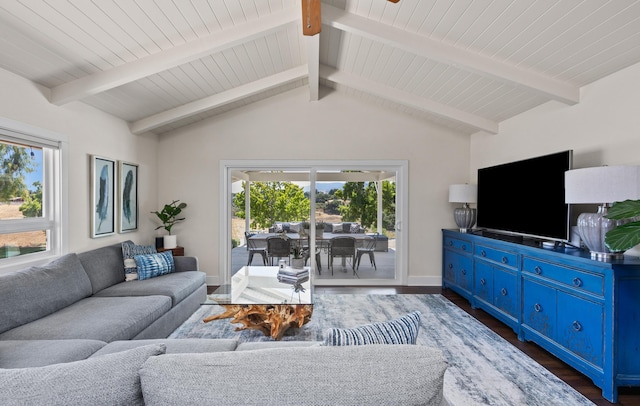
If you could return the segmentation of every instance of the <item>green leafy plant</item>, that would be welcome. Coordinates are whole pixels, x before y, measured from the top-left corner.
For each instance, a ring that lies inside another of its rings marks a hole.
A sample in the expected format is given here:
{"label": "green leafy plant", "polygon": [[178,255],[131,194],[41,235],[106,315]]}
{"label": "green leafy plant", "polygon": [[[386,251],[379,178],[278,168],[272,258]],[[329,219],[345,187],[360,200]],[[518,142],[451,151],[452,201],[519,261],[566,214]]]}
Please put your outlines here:
{"label": "green leafy plant", "polygon": [[605,245],[613,252],[620,252],[625,251],[634,247],[640,243],[640,200],[626,200],[621,202],[615,202],[608,211],[607,218],[614,220],[633,219],[631,222],[621,225],[606,233],[605,238]]}
{"label": "green leafy plant", "polygon": [[295,259],[299,259],[303,258],[303,252],[302,248],[298,246],[294,246],[292,252],[293,250],[293,258]]}
{"label": "green leafy plant", "polygon": [[187,203],[179,203],[179,200],[174,200],[173,202],[164,205],[163,209],[159,211],[150,212],[154,214],[159,218],[162,223],[161,226],[156,227],[155,231],[163,227],[171,236],[171,230],[174,225],[181,221],[185,220],[185,217],[178,217],[181,213],[183,209],[187,207]]}

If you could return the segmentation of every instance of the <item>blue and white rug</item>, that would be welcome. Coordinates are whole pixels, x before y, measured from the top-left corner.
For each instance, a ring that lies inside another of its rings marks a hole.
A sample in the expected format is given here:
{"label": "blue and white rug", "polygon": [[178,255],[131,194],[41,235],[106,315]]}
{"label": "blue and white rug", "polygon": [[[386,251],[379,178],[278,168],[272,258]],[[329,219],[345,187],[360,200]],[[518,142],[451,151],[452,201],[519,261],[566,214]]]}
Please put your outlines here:
{"label": "blue and white rug", "polygon": [[[449,363],[445,379],[444,393],[452,405],[503,405],[507,406],[524,405],[567,405],[576,406],[594,404],[522,352],[441,295],[423,294],[377,295],[339,294],[337,295],[314,295],[314,311],[311,321],[300,329],[288,330],[282,341],[305,340],[323,341],[323,332],[330,327],[348,328],[370,323],[395,319],[416,309],[422,313],[418,344],[442,349]],[[256,330],[234,331],[235,326],[227,319],[203,323],[202,319],[209,315],[221,313],[224,309],[217,305],[204,305],[172,334],[169,338],[236,338],[243,342],[272,340]]]}

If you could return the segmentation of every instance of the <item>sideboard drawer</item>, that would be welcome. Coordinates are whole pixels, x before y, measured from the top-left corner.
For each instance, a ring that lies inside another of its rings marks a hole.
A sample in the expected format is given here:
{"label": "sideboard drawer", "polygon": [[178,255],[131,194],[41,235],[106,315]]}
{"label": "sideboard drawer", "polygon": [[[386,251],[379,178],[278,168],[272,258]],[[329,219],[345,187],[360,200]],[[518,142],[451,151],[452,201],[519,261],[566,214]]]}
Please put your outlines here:
{"label": "sideboard drawer", "polygon": [[492,261],[501,264],[501,266],[504,266],[513,268],[517,268],[518,264],[518,257],[515,253],[503,250],[481,245],[476,245],[474,249],[474,254],[484,259]]}
{"label": "sideboard drawer", "polygon": [[529,257],[524,257],[523,264],[523,271],[532,274],[547,278],[573,288],[593,293],[602,296],[604,293],[604,276],[590,273]]}
{"label": "sideboard drawer", "polygon": [[465,252],[471,253],[471,242],[459,239],[454,238],[446,237],[444,241],[445,245],[445,248],[449,248],[459,250]]}

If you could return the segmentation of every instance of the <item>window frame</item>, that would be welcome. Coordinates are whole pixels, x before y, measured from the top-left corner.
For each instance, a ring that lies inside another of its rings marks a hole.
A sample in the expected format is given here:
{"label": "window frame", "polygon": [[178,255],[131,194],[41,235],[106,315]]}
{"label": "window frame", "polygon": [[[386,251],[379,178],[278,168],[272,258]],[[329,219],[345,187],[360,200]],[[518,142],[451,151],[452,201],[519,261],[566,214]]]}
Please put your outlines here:
{"label": "window frame", "polygon": [[33,218],[4,220],[0,221],[0,234],[6,234],[47,229],[48,250],[29,254],[6,258],[0,260],[0,273],[7,273],[27,267],[46,263],[68,251],[68,215],[67,158],[68,144],[66,136],[47,130],[6,118],[0,117],[0,142],[18,142],[25,145],[31,145],[43,148],[43,217]]}

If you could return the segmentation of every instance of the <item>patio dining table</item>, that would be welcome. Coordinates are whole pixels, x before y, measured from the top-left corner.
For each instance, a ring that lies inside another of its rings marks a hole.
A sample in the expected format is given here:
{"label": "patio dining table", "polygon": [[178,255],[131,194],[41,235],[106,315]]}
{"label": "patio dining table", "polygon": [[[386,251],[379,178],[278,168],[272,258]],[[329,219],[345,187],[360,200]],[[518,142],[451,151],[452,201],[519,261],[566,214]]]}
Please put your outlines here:
{"label": "patio dining table", "polygon": [[[332,238],[337,237],[353,237],[356,241],[356,248],[363,246],[364,240],[370,237],[369,235],[362,233],[331,233],[323,232],[321,237],[316,234],[316,247],[327,253],[327,261],[329,261],[329,245]],[[282,236],[283,233],[256,233],[249,237],[253,241],[255,241],[255,246],[260,248],[267,246],[267,238],[275,236]],[[299,245],[308,239],[306,236],[302,237],[297,233],[286,233],[286,236],[295,244]],[[343,267],[345,264],[345,258],[343,257]]]}

